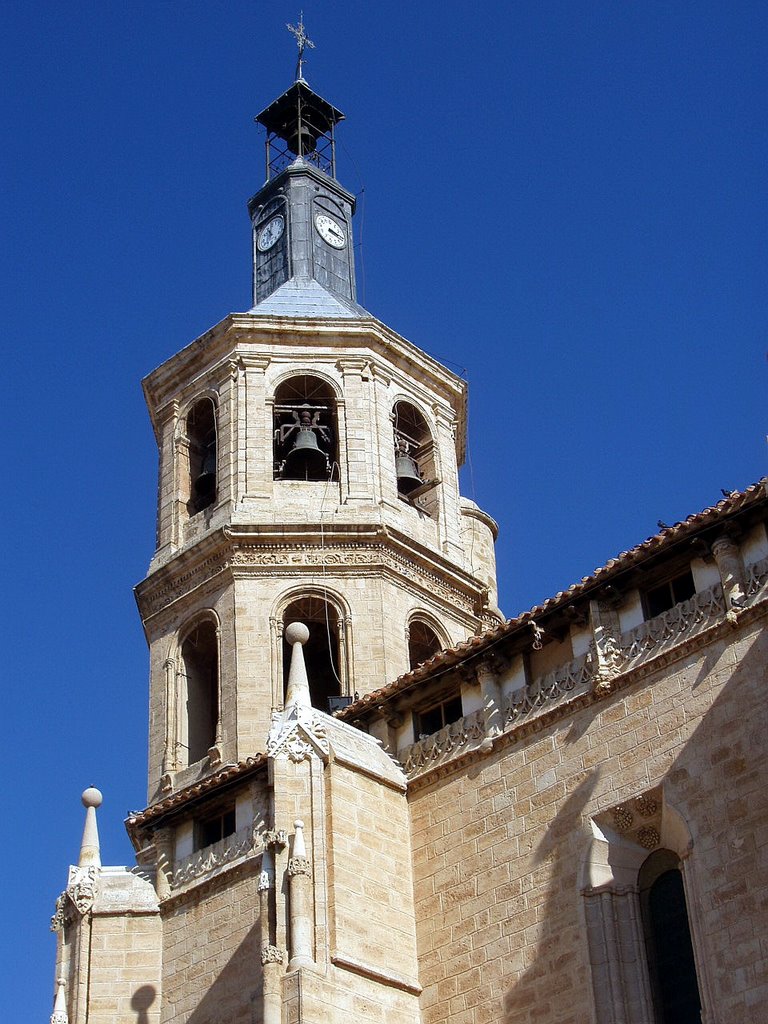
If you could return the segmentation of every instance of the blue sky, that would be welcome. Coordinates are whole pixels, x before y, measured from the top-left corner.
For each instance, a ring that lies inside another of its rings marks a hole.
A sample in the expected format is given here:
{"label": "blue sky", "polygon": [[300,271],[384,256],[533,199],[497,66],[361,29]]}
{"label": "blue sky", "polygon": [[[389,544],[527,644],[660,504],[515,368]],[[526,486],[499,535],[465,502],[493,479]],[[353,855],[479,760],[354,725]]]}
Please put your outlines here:
{"label": "blue sky", "polygon": [[[502,525],[498,549],[502,607],[510,616],[553,594],[656,531],[657,519],[673,522],[766,475],[766,223],[768,219],[765,50],[768,43],[768,8],[762,3],[548,0],[517,4],[304,2],[305,22],[316,45],[305,71],[311,85],[348,115],[340,130],[339,178],[359,199],[357,229],[359,297],[376,316],[468,378],[470,385],[470,458],[462,485]],[[55,952],[47,921],[78,847],[83,817],[78,794],[92,782],[105,792],[100,818],[105,861],[120,864],[131,854],[120,822],[145,794],[147,655],[131,589],[145,573],[153,549],[156,451],[138,382],[145,374],[228,313],[250,307],[249,226],[245,203],[263,180],[262,141],[252,117],[291,82],[296,49],[284,26],[299,9],[276,2],[10,3],[0,13],[5,89],[1,260],[8,423],[12,423],[2,507],[7,583],[1,598],[10,654],[4,665],[9,722],[2,846],[13,881],[6,889],[5,963],[11,971],[0,995],[1,1019],[48,1019]]]}

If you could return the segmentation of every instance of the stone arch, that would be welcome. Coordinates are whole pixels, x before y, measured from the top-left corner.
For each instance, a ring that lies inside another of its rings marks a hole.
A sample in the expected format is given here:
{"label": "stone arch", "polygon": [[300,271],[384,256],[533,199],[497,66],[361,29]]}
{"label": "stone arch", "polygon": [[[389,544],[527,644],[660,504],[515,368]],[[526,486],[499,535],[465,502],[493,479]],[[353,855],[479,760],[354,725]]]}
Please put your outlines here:
{"label": "stone arch", "polygon": [[274,383],[271,400],[273,419],[273,474],[276,479],[314,481],[339,480],[339,414],[340,393],[337,383],[324,374],[295,368]]}
{"label": "stone arch", "polygon": [[653,1000],[640,903],[641,872],[651,853],[664,851],[675,860],[681,873],[701,999],[705,1020],[708,1005],[703,932],[699,919],[691,836],[685,820],[675,808],[665,801],[662,787],[658,786],[596,815],[590,820],[591,837],[581,865],[582,892],[593,984],[597,1024],[613,1024],[617,1020],[638,1024],[654,1019]]}
{"label": "stone arch", "polygon": [[451,642],[444,627],[434,615],[424,610],[418,609],[411,612],[408,618],[406,626],[406,640],[408,648],[409,670],[414,668],[439,651],[451,647]]}
{"label": "stone arch", "polygon": [[403,396],[395,399],[392,405],[391,417],[393,429],[396,470],[396,484],[399,497],[413,504],[431,516],[437,518],[439,507],[437,484],[439,480],[437,450],[434,425],[430,414],[421,408],[412,398]]}
{"label": "stone arch", "polygon": [[197,613],[179,629],[175,646],[175,675],[171,705],[175,720],[173,734],[175,768],[184,768],[207,757],[215,761],[220,757],[221,733],[220,625],[218,617],[212,608]]}
{"label": "stone arch", "polygon": [[283,706],[289,666],[290,652],[284,638],[285,627],[292,621],[302,621],[310,629],[310,639],[303,648],[313,706],[328,712],[328,697],[349,695],[351,677],[351,618],[348,602],[336,592],[322,586],[296,586],[283,594],[276,604],[272,619],[273,627],[273,706]]}
{"label": "stone arch", "polygon": [[179,488],[182,504],[189,518],[214,504],[217,498],[219,475],[218,465],[219,449],[219,410],[218,395],[209,389],[198,393],[187,402],[179,417],[176,442],[176,449],[179,462]]}

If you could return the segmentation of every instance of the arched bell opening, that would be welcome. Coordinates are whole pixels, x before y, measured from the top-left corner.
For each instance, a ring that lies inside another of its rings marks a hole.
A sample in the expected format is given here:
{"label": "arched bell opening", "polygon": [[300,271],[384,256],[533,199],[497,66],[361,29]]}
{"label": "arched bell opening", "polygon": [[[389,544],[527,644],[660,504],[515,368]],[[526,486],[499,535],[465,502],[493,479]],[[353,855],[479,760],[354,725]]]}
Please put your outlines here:
{"label": "arched bell opening", "polygon": [[437,477],[433,437],[427,421],[418,408],[407,401],[397,401],[394,406],[392,417],[394,433],[395,471],[398,495],[434,517],[438,514],[438,503],[436,486],[439,482]]}
{"label": "arched bell opening", "polygon": [[332,388],[325,380],[309,375],[298,375],[283,382],[276,390],[274,404],[274,475],[275,479],[315,481],[338,480],[338,433],[336,399]]}
{"label": "arched bell opening", "polygon": [[445,645],[434,629],[427,623],[419,619],[412,619],[408,627],[408,643],[409,669],[413,669],[418,665],[426,661],[435,654],[444,649]]}
{"label": "arched bell opening", "polygon": [[701,1017],[701,1005],[683,880],[678,855],[667,849],[657,849],[645,860],[638,873],[638,885],[641,915],[653,1001],[658,1020],[664,1024],[699,1024]]}
{"label": "arched bell opening", "polygon": [[[343,667],[341,625],[339,613],[331,603],[317,596],[306,596],[293,601],[286,607],[283,617],[283,627],[293,622],[302,622],[309,628],[309,639],[303,648],[312,706],[327,713],[329,709],[329,698],[341,696],[342,692]],[[291,655],[291,649],[283,636],[283,694],[286,692]]]}
{"label": "arched bell opening", "polygon": [[177,677],[178,682],[179,716],[178,759],[182,767],[192,764],[204,758],[215,744],[219,714],[219,667],[217,630],[216,623],[207,618],[196,624],[186,636],[180,647],[180,665]]}
{"label": "arched bell opening", "polygon": [[217,483],[217,444],[216,411],[213,401],[207,397],[201,399],[192,406],[186,417],[185,431],[188,447],[188,470],[187,507],[189,514],[193,515],[212,505],[216,501]]}

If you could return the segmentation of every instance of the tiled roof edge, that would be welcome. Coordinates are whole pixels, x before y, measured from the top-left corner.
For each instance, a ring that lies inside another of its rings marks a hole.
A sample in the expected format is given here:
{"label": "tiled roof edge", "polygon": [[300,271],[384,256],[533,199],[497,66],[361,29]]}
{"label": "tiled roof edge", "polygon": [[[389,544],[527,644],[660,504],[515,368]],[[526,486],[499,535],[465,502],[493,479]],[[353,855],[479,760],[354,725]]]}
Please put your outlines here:
{"label": "tiled roof edge", "polygon": [[762,500],[768,499],[768,476],[741,491],[733,491],[729,496],[673,525],[667,527],[629,550],[622,552],[590,575],[529,610],[435,655],[412,670],[384,686],[365,695],[337,713],[337,717],[346,720],[354,719],[400,692],[442,670],[446,670],[470,658],[479,656],[499,641],[537,618],[573,601],[594,587],[606,584],[611,578],[693,534]]}
{"label": "tiled roof edge", "polygon": [[214,773],[166,797],[142,811],[129,814],[125,822],[126,826],[129,830],[139,829],[163,817],[177,808],[212,791],[223,785],[248,774],[267,764],[266,754],[260,753],[234,764],[226,765]]}

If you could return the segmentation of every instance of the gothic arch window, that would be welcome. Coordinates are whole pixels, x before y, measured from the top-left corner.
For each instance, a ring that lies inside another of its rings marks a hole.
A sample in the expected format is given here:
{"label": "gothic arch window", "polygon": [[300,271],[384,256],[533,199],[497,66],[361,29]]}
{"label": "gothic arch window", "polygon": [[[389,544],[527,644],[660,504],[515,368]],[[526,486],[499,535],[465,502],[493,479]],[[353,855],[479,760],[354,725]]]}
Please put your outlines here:
{"label": "gothic arch window", "polygon": [[409,664],[411,670],[448,646],[445,638],[439,635],[435,627],[422,617],[414,617],[408,622],[407,633]]}
{"label": "gothic arch window", "polygon": [[209,397],[204,397],[195,402],[188,411],[185,420],[185,435],[188,459],[185,486],[185,498],[189,515],[193,515],[212,505],[216,501],[217,485],[217,433],[216,410],[213,400]]}
{"label": "gothic arch window", "polygon": [[670,850],[660,849],[653,852],[641,866],[638,877],[641,916],[653,1002],[659,1024],[701,1024],[701,1007],[685,893],[679,858]]}
{"label": "gothic arch window", "polygon": [[394,404],[392,416],[394,436],[396,485],[399,497],[414,504],[433,517],[437,515],[438,505],[436,486],[438,482],[434,440],[426,418],[416,406],[406,400],[399,400]]}
{"label": "gothic arch window", "polygon": [[307,374],[300,374],[283,381],[276,390],[274,398],[274,428],[273,439],[274,475],[275,479],[315,481],[337,480],[339,475],[338,462],[338,425],[336,395],[331,385],[321,378]]}
{"label": "gothic arch window", "polygon": [[285,627],[293,622],[303,622],[309,629],[309,640],[304,646],[304,655],[313,706],[325,712],[329,711],[328,698],[344,695],[347,690],[346,678],[348,660],[344,618],[334,603],[325,595],[298,596],[286,606],[282,616],[282,633],[283,699],[286,692],[291,652],[284,638]]}
{"label": "gothic arch window", "polygon": [[201,618],[186,632],[180,643],[177,676],[177,758],[180,767],[185,767],[206,757],[218,741],[219,717],[219,660],[217,623],[210,618]]}

